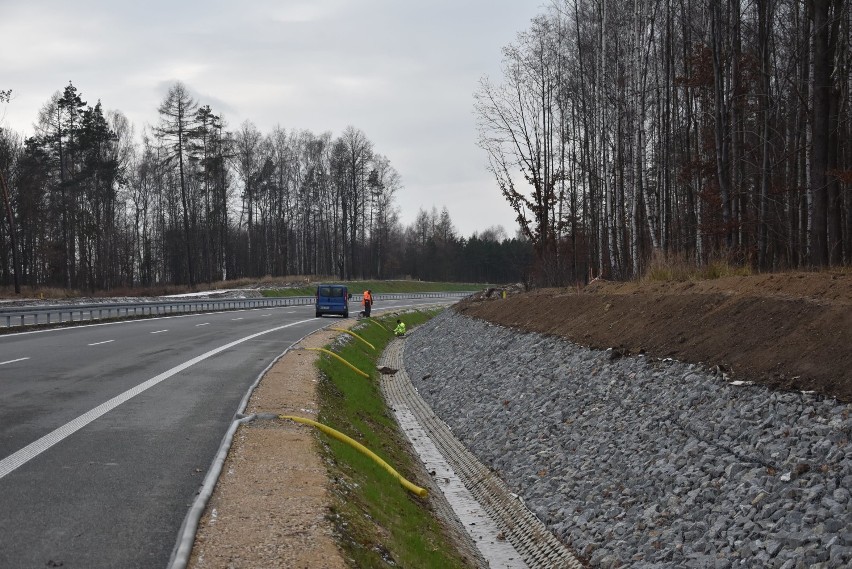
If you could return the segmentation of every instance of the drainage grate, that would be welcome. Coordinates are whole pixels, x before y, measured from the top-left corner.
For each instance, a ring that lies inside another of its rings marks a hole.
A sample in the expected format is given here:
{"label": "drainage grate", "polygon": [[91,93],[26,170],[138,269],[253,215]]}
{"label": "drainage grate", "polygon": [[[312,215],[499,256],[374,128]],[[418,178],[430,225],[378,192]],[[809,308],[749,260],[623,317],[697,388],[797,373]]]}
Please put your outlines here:
{"label": "drainage grate", "polygon": [[565,545],[560,542],[502,481],[485,466],[458,441],[443,421],[437,417],[413,387],[405,371],[402,359],[403,340],[394,340],[383,354],[380,364],[399,370],[394,376],[384,376],[381,385],[383,394],[391,407],[408,408],[431,441],[467,489],[481,506],[529,567],[548,569],[582,569],[582,565]]}

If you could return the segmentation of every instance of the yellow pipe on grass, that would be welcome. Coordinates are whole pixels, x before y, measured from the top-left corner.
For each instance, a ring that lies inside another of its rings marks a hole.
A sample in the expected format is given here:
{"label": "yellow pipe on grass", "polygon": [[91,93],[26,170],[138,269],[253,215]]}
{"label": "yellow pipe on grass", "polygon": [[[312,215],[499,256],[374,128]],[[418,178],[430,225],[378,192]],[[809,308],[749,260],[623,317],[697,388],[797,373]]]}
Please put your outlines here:
{"label": "yellow pipe on grass", "polygon": [[389,332],[391,331],[387,328],[377,320],[373,318],[369,318],[368,321],[374,323],[378,325],[386,331]]}
{"label": "yellow pipe on grass", "polygon": [[375,351],[374,345],[369,342],[357,334],[356,334],[350,330],[339,328],[331,328],[331,330],[342,332],[350,335],[361,341]]}
{"label": "yellow pipe on grass", "polygon": [[334,357],[335,358],[363,377],[368,378],[370,377],[368,373],[364,372],[353,365],[337,354],[329,350],[322,348],[304,348],[307,350],[316,351],[324,353]]}
{"label": "yellow pipe on grass", "polygon": [[328,426],[306,418],[286,415],[279,415],[279,419],[288,419],[297,422],[313,426],[330,436],[340,441],[348,444],[360,452],[373,460],[398,480],[403,487],[409,491],[421,497],[425,497],[428,493],[427,489],[415,485],[403,477],[390,465],[372,451],[360,443],[348,436]]}

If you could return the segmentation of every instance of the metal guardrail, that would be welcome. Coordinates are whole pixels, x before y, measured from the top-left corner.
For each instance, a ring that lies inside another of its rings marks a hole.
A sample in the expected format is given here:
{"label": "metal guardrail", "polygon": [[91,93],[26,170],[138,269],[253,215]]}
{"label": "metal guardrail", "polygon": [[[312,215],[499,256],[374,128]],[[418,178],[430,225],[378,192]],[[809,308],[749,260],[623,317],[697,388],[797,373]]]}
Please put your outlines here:
{"label": "metal guardrail", "polygon": [[[294,296],[245,299],[203,299],[124,303],[108,303],[0,308],[0,322],[5,328],[80,322],[113,318],[147,316],[162,316],[191,313],[290,306],[310,305],[315,302],[315,296]],[[374,295],[375,301],[426,298],[465,297],[473,292],[464,292],[398,293],[378,294]],[[353,295],[351,302],[361,302],[362,295]]]}
{"label": "metal guardrail", "polygon": [[[453,297],[462,298],[470,295],[478,291],[456,291],[454,292],[434,292],[412,293],[388,293],[374,294],[374,300],[380,301],[385,300],[416,299],[423,298],[440,298]],[[353,301],[357,300],[360,303],[363,299],[363,294],[353,294]]]}

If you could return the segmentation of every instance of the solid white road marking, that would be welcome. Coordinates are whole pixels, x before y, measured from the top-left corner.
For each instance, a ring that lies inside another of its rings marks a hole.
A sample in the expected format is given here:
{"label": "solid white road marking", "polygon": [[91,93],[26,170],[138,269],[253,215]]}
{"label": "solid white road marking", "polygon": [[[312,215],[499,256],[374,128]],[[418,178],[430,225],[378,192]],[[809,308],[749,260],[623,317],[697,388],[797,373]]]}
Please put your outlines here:
{"label": "solid white road marking", "polygon": [[108,343],[114,342],[114,340],[108,340],[104,341],[98,342],[88,344],[88,346],[95,346]]}
{"label": "solid white road marking", "polygon": [[23,357],[25,358],[20,358],[3,362],[0,362],[0,366],[5,365],[27,360],[31,358],[27,357]]}
{"label": "solid white road marking", "polygon": [[152,334],[158,334],[166,332],[167,332],[169,331],[166,329],[163,330],[162,330],[150,332]]}
{"label": "solid white road marking", "polygon": [[115,322],[108,322],[88,324],[81,324],[77,326],[15,332],[4,334],[0,334],[0,341],[24,335],[55,333],[72,333],[86,330],[87,328],[109,326],[147,324],[152,320],[186,318],[196,318],[200,316],[206,316],[246,311],[244,309],[237,310],[199,313],[181,314],[148,318],[144,319],[126,320]]}
{"label": "solid white road marking", "polygon": [[24,464],[115,408],[152,387],[180,372],[198,363],[230,348],[260,336],[297,325],[315,321],[315,319],[308,319],[276,327],[244,337],[209,351],[170,369],[126,391],[83,414],[0,461],[0,480]]}

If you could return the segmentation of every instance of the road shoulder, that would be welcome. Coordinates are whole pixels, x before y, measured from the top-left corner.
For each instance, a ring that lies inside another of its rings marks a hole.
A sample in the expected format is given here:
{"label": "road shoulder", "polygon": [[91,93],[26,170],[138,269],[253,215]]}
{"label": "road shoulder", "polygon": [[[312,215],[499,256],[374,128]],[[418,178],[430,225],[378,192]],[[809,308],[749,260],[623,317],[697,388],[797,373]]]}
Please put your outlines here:
{"label": "road shoulder", "polygon": [[[316,450],[315,436],[308,427],[275,420],[257,420],[239,427],[221,475],[198,528],[189,566],[198,569],[213,567],[257,567],[274,568],[293,567],[342,568],[346,566],[334,538],[332,525],[327,519],[331,499],[328,490],[327,470]],[[264,376],[249,400],[246,413],[294,414],[314,419],[317,413],[316,388],[320,375],[314,364],[316,352],[294,349],[285,354]],[[297,347],[320,347],[328,344],[338,333],[321,331],[304,339]]]}

